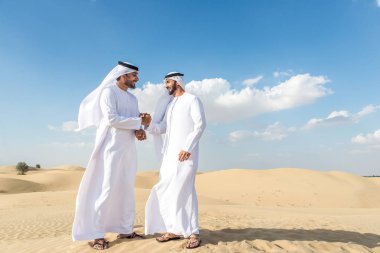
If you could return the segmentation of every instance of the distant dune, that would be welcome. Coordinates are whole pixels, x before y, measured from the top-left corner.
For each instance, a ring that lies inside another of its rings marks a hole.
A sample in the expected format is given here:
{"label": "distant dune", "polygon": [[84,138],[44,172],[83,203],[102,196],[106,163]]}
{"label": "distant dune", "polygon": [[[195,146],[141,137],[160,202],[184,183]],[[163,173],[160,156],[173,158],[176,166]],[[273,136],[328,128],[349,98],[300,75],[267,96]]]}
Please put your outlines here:
{"label": "distant dune", "polygon": [[[84,171],[82,167],[73,167],[75,166],[67,167],[66,166],[59,169],[42,169],[35,171],[30,171],[25,174],[27,175],[17,175],[15,168],[9,167],[4,169],[0,167],[0,171],[7,171],[7,174],[0,174],[0,179],[3,183],[0,184],[0,192],[13,193],[43,191],[71,190],[77,190],[79,184]],[[28,184],[30,188],[22,186],[24,181],[24,185]]]}
{"label": "distant dune", "polygon": [[375,180],[343,172],[324,172],[311,170],[287,168],[281,169],[261,170],[245,170],[237,169],[227,170],[205,173],[197,176],[197,188],[202,195],[225,200],[232,203],[241,204],[249,204],[261,206],[326,207],[333,207],[380,208],[380,190],[379,185]]}
{"label": "distant dune", "polygon": [[[331,252],[380,252],[380,178],[367,178],[344,172],[324,172],[311,170],[290,168],[280,168],[268,170],[252,170],[234,169],[199,173],[195,182],[198,195],[201,232],[203,240],[203,246],[191,252]],[[74,165],[66,165],[53,168],[31,171],[24,175],[16,175],[15,166],[0,166],[0,252],[95,252],[84,242],[72,242],[70,237],[75,203],[75,197],[84,169]],[[128,241],[117,240],[115,234],[107,234],[107,238],[111,241],[111,248],[106,252],[189,252],[184,248],[185,240],[159,244],[151,237],[143,241],[134,240]],[[145,204],[151,188],[157,181],[160,174],[156,171],[145,171],[137,174],[135,185],[136,205],[136,231],[143,232]]]}

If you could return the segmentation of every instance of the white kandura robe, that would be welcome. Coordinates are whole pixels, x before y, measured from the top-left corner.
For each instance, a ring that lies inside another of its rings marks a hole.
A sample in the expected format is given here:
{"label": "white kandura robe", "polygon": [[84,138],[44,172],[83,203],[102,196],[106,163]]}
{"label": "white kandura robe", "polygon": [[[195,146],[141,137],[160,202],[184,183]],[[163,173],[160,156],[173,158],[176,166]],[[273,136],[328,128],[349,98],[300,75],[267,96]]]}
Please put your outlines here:
{"label": "white kandura robe", "polygon": [[135,214],[134,185],[137,168],[137,156],[134,130],[139,129],[141,125],[137,100],[135,96],[129,92],[121,89],[115,84],[103,90],[100,99],[100,106],[103,117],[97,130],[95,146],[82,179],[79,189],[76,202],[76,209],[72,232],[72,236],[73,240],[89,240],[99,238],[103,238],[106,232],[111,232],[128,234],[133,231]]}
{"label": "white kandura robe", "polygon": [[[161,96],[158,100],[156,104],[154,113],[152,119],[152,124],[158,124],[164,120],[165,115],[168,105],[172,100],[173,96],[169,95],[166,91],[165,94]],[[157,158],[161,163],[162,160],[162,149],[163,145],[162,134],[160,133],[154,133],[153,136],[154,145]]]}
{"label": "white kandura robe", "polygon": [[[182,96],[175,97],[168,106],[164,120],[159,124],[152,123],[148,130],[152,133],[166,133],[162,150],[163,154],[162,164],[160,170],[160,178],[158,183],[153,187],[146,205],[145,212],[145,234],[153,234],[157,232],[169,232],[186,237],[199,233],[198,224],[198,203],[195,188],[195,178],[198,166],[199,140],[206,126],[206,122],[203,107],[199,99],[193,95],[185,92]],[[179,152],[183,150],[191,153],[190,159],[182,162],[179,161]]]}

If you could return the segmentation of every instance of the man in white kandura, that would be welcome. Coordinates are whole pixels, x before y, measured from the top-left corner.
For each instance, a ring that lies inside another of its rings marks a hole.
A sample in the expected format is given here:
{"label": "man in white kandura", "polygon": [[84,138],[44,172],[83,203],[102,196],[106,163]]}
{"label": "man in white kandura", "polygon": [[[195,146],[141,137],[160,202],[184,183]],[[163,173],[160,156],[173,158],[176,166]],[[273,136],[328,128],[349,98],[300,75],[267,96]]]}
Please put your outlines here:
{"label": "man in white kandura", "polygon": [[183,237],[189,237],[186,248],[195,248],[199,246],[201,242],[199,237],[198,220],[198,205],[195,187],[195,180],[198,164],[199,141],[206,126],[205,115],[201,101],[195,96],[185,92],[185,87],[183,79],[183,74],[176,72],[171,72],[165,76],[165,86],[169,93],[174,97],[167,107],[164,119],[159,123],[152,122],[147,130],[153,134],[165,133],[164,141],[162,151],[163,156],[160,171],[160,178],[158,183],[153,187],[146,205],[145,214],[145,234],[153,234],[157,232],[165,232],[162,236],[155,238],[159,242],[165,242]]}
{"label": "man in white kandura", "polygon": [[[170,96],[168,92],[165,92],[158,100],[155,106],[154,115],[153,113],[152,120],[152,124],[159,124],[164,120],[168,105],[173,100],[173,96],[171,94]],[[160,133],[151,133],[153,138],[154,146],[157,159],[161,164],[162,161],[162,149],[163,145],[162,134]]]}
{"label": "man in white kandura", "polygon": [[97,89],[90,93],[81,103],[78,116],[79,130],[92,126],[97,126],[95,146],[82,179],[77,196],[75,216],[72,231],[72,240],[95,240],[89,244],[94,248],[102,250],[109,247],[109,243],[104,237],[106,232],[118,233],[118,239],[143,237],[133,232],[135,214],[134,185],[137,168],[137,156],[135,142],[135,137],[140,140],[145,139],[145,132],[141,128],[150,124],[151,119],[149,114],[140,114],[136,97],[127,90],[134,89],[138,79],[138,67],[126,62],[119,62],[117,66],[110,72]]}

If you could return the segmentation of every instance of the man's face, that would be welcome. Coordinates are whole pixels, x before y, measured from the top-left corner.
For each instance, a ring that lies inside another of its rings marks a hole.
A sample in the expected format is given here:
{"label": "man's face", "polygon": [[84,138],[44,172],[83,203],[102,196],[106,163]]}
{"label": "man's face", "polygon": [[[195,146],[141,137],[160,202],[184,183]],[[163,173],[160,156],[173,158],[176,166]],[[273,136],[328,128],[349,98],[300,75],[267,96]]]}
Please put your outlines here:
{"label": "man's face", "polygon": [[177,85],[176,81],[170,79],[166,79],[165,82],[165,87],[168,91],[169,95],[173,95],[174,93],[177,89]]}
{"label": "man's face", "polygon": [[133,73],[129,73],[122,76],[123,80],[122,80],[124,85],[125,85],[129,88],[134,89],[136,88],[136,84],[139,80],[138,76],[138,72],[131,72]]}

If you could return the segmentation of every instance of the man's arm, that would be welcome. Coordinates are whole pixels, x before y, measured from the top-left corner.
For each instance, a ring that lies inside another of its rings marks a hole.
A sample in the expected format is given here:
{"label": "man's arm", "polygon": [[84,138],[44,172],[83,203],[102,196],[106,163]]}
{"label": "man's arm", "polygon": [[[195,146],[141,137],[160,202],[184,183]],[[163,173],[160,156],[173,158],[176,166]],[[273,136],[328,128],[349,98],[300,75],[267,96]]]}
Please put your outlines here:
{"label": "man's arm", "polygon": [[162,120],[159,122],[154,122],[152,121],[147,129],[146,129],[149,133],[154,134],[162,134],[166,132],[167,124],[167,111],[166,111],[164,116]]}
{"label": "man's arm", "polygon": [[194,123],[194,129],[187,137],[184,145],[179,155],[179,160],[181,161],[186,160],[190,157],[191,153],[194,148],[198,143],[206,126],[206,121],[203,106],[201,102],[198,98],[195,98],[192,103],[190,109],[190,114],[192,119]]}
{"label": "man's arm", "polygon": [[102,113],[104,118],[107,122],[109,126],[116,128],[122,129],[126,129],[135,130],[140,129],[142,123],[142,119],[139,117],[125,117],[121,116],[117,113],[116,106],[116,97],[110,89],[105,89],[102,93],[100,99],[100,105]]}

